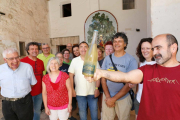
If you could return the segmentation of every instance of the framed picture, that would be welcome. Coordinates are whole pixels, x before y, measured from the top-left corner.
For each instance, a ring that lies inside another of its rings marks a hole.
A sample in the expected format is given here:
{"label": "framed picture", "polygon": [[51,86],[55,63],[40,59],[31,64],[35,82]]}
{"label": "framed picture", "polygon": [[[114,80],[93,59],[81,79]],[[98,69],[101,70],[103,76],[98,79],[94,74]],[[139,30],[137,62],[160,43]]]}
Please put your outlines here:
{"label": "framed picture", "polygon": [[104,48],[104,44],[108,41],[111,41],[113,36],[117,31],[118,33],[118,24],[116,19],[114,15],[111,13],[107,11],[103,10],[99,10],[97,11],[96,11],[90,14],[87,18],[85,22],[84,28],[84,32],[85,40],[88,44],[91,44],[92,36],[93,36],[93,32],[94,30],[98,30],[98,33],[97,44],[103,46]]}

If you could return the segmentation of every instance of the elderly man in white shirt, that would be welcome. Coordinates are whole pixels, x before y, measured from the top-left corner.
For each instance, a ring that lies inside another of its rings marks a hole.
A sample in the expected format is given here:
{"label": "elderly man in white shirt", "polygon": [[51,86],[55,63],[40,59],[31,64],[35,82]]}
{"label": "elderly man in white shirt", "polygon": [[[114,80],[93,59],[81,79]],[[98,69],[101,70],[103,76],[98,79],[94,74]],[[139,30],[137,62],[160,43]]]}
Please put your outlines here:
{"label": "elderly man in white shirt", "polygon": [[3,96],[2,100],[2,110],[5,120],[32,120],[33,118],[33,104],[32,97],[30,93],[31,91],[31,87],[37,83],[37,81],[34,75],[32,67],[29,64],[20,62],[19,55],[17,50],[13,48],[10,48],[3,51],[3,55],[4,61],[7,63],[0,65],[0,79],[1,95]]}

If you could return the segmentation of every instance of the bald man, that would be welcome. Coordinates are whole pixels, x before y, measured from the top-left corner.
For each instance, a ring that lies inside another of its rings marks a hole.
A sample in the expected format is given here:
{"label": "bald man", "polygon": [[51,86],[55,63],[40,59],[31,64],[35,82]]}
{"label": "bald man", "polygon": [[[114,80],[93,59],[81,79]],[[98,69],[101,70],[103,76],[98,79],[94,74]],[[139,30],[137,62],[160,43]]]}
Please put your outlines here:
{"label": "bald man", "polygon": [[153,39],[152,44],[153,55],[157,63],[157,64],[152,65],[148,65],[141,67],[138,69],[125,73],[119,71],[115,72],[102,70],[97,69],[93,79],[88,78],[90,81],[98,79],[102,77],[103,77],[110,80],[115,82],[138,83],[143,83],[143,89],[140,106],[137,120],[179,120],[180,118],[180,113],[179,115],[180,107],[180,79],[179,75],[180,67],[180,63],[177,61],[176,56],[178,49],[178,43],[176,39],[173,35],[169,34],[162,34],[157,36]]}
{"label": "bald man", "polygon": [[69,42],[66,46],[66,50],[67,48],[70,52],[70,54],[69,59],[72,60],[73,59],[72,48],[72,44],[70,43]]}

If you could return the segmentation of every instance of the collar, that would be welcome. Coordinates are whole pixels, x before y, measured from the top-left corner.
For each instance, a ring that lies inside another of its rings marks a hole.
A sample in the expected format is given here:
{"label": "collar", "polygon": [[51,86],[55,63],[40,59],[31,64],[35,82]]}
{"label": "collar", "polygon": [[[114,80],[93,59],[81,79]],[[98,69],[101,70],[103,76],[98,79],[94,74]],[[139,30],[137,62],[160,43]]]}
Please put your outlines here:
{"label": "collar", "polygon": [[12,70],[8,65],[9,64],[5,63],[8,70],[11,70],[9,71],[15,72],[19,70],[20,66],[22,66],[22,65],[21,61],[17,69],[16,70]]}

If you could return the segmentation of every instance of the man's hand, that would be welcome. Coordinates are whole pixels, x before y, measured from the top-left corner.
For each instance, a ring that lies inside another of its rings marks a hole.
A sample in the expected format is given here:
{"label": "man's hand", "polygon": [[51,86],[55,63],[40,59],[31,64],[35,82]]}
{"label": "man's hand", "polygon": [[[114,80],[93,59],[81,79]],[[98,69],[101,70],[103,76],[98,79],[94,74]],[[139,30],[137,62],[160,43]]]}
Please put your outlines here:
{"label": "man's hand", "polygon": [[94,96],[95,98],[99,96],[100,94],[99,90],[97,89],[95,89]]}
{"label": "man's hand", "polygon": [[136,84],[133,84],[129,83],[129,87],[132,88],[136,86]]}
{"label": "man's hand", "polygon": [[72,97],[76,97],[76,93],[74,89],[72,91]]}
{"label": "man's hand", "polygon": [[98,80],[102,77],[102,73],[100,69],[96,69],[95,74],[94,72],[94,77],[93,78],[91,77],[86,77],[84,78],[90,82],[93,82]]}
{"label": "man's hand", "polygon": [[105,99],[105,102],[108,107],[115,107],[115,102],[117,101],[113,98],[109,97]]}

